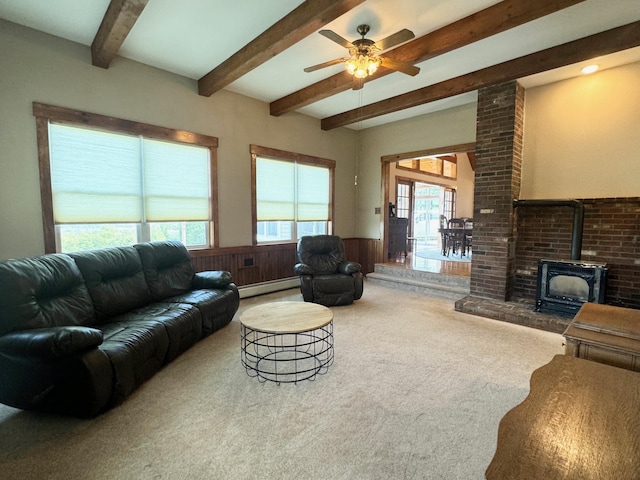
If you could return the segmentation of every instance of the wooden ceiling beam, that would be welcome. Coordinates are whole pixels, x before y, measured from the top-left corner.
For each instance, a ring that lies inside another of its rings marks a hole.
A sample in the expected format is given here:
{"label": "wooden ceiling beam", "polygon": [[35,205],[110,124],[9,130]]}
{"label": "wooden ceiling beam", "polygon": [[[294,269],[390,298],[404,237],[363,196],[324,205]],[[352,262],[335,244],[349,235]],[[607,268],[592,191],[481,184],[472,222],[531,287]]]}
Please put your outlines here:
{"label": "wooden ceiling beam", "polygon": [[[385,57],[401,62],[415,64],[521,25],[584,1],[585,0],[538,0],[534,2],[527,0],[505,0],[494,5],[384,53]],[[279,116],[328,97],[350,89],[353,83],[353,77],[344,71],[270,103],[270,115]],[[395,72],[381,66],[375,74],[363,80],[368,82]]]}
{"label": "wooden ceiling beam", "polygon": [[198,90],[200,95],[210,96],[257,67],[322,27],[366,0],[307,0],[214,69],[198,80]]}
{"label": "wooden ceiling beam", "polygon": [[442,99],[465,93],[489,86],[517,79],[619,51],[640,46],[640,21],[586,37],[467,74],[365,106],[322,119],[320,128],[328,130]]}
{"label": "wooden ceiling beam", "polygon": [[111,0],[100,26],[91,45],[92,65],[107,69],[118,53],[123,43],[147,4],[149,0]]}

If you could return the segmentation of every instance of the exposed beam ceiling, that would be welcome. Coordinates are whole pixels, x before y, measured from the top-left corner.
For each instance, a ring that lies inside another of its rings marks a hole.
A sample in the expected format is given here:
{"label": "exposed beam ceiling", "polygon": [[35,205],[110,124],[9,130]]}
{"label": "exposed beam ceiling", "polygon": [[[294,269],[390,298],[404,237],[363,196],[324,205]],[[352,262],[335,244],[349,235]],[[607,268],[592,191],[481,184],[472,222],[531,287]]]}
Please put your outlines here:
{"label": "exposed beam ceiling", "polygon": [[[505,0],[423,36],[384,53],[384,56],[400,62],[414,64],[451,51],[555,12],[584,1],[585,0],[539,0],[535,2],[528,0]],[[274,116],[279,116],[349,89],[353,86],[353,78],[345,71],[341,72],[270,103],[270,113]],[[363,79],[366,83],[394,72],[395,71],[382,67],[374,75]]]}
{"label": "exposed beam ceiling", "polygon": [[111,0],[109,5],[91,46],[92,64],[99,67],[108,68],[111,62],[118,53],[123,43],[147,4],[149,0]]}
{"label": "exposed beam ceiling", "polygon": [[379,116],[497,84],[583,61],[592,58],[640,46],[640,21],[544,50],[432,85],[323,119],[321,123],[322,130],[329,130]]}
{"label": "exposed beam ceiling", "polygon": [[[311,116],[330,129],[340,124],[360,130],[475,102],[477,87],[530,71],[541,73],[517,78],[526,89],[576,77],[586,62],[599,63],[600,71],[640,62],[640,46],[593,58],[596,48],[583,52],[581,65],[561,63],[565,67],[524,69],[509,76],[499,70],[520,58],[640,20],[637,0],[293,0],[228,2],[201,0],[175,2],[164,0],[58,0],[50,3],[39,0],[0,0],[0,20],[16,23],[91,48],[92,64],[112,69],[117,56],[193,80],[193,89],[206,97],[222,89],[268,104],[271,115],[296,114]],[[345,46],[316,33],[321,29],[329,29],[339,38],[353,40],[359,24],[370,25],[369,40],[383,39],[409,28],[417,38],[381,54],[390,61],[414,64],[422,70],[414,77],[383,68],[368,80],[364,89],[352,90],[353,80],[340,61],[346,54]],[[335,64],[306,74],[308,65],[330,64]],[[116,68],[129,68],[118,62]],[[352,115],[356,109],[364,115]]]}
{"label": "exposed beam ceiling", "polygon": [[308,0],[284,17],[214,69],[198,80],[198,90],[200,95],[210,96],[265,62],[293,45],[338,17],[365,1],[366,0]]}

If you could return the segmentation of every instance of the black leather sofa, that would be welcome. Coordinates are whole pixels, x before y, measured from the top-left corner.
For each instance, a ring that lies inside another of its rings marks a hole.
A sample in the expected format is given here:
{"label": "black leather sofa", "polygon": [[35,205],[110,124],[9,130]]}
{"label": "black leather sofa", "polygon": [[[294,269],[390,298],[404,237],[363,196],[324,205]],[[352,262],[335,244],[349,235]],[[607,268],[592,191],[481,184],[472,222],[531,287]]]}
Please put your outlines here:
{"label": "black leather sofa", "polygon": [[45,411],[82,417],[92,417],[120,403],[153,374],[199,340],[228,324],[239,307],[239,294],[229,272],[220,271],[195,273],[188,251],[180,242],[167,241],[65,254],[51,254],[30,258],[0,261],[0,402],[20,409]]}

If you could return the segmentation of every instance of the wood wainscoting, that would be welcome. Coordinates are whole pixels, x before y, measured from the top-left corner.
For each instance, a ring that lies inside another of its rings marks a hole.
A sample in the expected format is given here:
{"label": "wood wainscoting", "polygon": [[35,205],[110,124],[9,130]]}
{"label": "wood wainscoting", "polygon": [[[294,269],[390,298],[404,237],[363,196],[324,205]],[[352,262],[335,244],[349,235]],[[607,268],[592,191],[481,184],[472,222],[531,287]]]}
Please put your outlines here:
{"label": "wood wainscoting", "polygon": [[[293,277],[293,266],[297,263],[296,244],[287,244],[229,247],[191,251],[192,260],[196,271],[219,270],[225,270],[231,272],[233,280],[238,286],[243,286]],[[375,239],[344,238],[345,252],[348,260],[362,263],[362,272],[366,274],[373,271],[375,263],[382,261],[382,241]]]}

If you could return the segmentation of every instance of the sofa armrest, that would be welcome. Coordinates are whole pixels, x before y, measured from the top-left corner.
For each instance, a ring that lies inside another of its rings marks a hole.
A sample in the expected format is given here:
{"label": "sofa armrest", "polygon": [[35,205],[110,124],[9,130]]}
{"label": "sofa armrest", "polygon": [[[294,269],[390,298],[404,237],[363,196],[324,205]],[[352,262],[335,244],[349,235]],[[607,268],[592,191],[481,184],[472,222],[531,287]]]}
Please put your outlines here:
{"label": "sofa armrest", "polygon": [[195,289],[201,289],[224,288],[232,283],[232,277],[230,272],[226,271],[207,271],[196,273],[192,281],[192,287]]}
{"label": "sofa armrest", "polygon": [[356,273],[361,271],[361,264],[355,262],[347,261],[346,261],[341,263],[338,267],[338,271],[341,273],[350,275],[351,274]]}
{"label": "sofa armrest", "polygon": [[61,326],[36,329],[13,331],[0,336],[0,352],[8,356],[21,357],[26,357],[41,361],[58,359],[71,356],[98,346],[104,341],[102,331],[94,328],[81,326]]}
{"label": "sofa armrest", "polygon": [[312,275],[314,274],[314,270],[310,265],[303,263],[298,263],[294,265],[294,274],[297,275]]}

